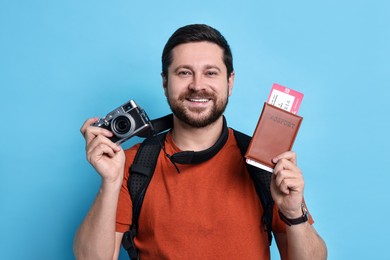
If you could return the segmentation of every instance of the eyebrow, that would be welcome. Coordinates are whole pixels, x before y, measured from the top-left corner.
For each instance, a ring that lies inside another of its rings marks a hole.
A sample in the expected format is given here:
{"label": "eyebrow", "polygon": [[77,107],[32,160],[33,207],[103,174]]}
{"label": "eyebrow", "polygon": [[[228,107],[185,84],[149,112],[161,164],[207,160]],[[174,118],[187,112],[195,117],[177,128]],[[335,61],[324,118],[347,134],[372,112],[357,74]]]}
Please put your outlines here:
{"label": "eyebrow", "polygon": [[[179,70],[185,68],[183,69],[188,69],[192,70],[193,68],[192,66],[188,65],[179,65],[179,66],[175,68],[174,72],[177,72]],[[207,64],[203,67],[206,69],[215,69],[219,71],[220,73],[221,71],[221,70],[218,66],[214,65],[207,65]]]}

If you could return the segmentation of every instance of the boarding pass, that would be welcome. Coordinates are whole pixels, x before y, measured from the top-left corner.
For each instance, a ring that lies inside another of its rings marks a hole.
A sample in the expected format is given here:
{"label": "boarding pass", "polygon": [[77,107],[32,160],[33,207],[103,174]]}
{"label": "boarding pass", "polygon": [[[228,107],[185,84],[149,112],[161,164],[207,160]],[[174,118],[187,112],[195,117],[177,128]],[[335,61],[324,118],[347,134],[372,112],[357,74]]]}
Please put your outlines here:
{"label": "boarding pass", "polygon": [[297,114],[304,95],[302,93],[275,83],[273,85],[268,98],[268,103],[274,106],[278,107],[294,114]]}

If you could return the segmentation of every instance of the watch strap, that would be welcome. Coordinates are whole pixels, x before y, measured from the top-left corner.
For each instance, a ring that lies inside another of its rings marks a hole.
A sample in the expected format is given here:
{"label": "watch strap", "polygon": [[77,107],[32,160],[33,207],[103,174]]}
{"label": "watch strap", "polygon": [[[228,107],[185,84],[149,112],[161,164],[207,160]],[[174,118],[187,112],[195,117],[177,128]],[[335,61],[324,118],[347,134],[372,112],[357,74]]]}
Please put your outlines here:
{"label": "watch strap", "polygon": [[303,215],[300,217],[292,219],[288,218],[279,210],[278,212],[281,220],[289,226],[296,225],[303,223],[308,221],[308,212],[304,204],[302,204],[302,211]]}

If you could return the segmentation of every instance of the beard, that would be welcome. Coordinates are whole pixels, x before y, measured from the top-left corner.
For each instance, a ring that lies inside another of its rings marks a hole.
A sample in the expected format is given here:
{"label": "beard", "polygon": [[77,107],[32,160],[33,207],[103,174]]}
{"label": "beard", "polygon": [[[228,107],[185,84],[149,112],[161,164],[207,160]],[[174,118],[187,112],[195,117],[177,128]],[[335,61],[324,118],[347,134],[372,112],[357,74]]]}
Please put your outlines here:
{"label": "beard", "polygon": [[[200,128],[205,127],[213,123],[222,116],[227,106],[228,102],[228,95],[226,95],[226,98],[217,98],[214,93],[208,93],[205,91],[196,91],[190,90],[180,95],[178,99],[174,99],[168,95],[167,100],[171,110],[176,117],[188,125],[196,128]],[[193,97],[200,98],[205,98],[210,99],[213,104],[212,108],[207,111],[203,108],[188,108],[183,105],[183,102],[188,99]]]}

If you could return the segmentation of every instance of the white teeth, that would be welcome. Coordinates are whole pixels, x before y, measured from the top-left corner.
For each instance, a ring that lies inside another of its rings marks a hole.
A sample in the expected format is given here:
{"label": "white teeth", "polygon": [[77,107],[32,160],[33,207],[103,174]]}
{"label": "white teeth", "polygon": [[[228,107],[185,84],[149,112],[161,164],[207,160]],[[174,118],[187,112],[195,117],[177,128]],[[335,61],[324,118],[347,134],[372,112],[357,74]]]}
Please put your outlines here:
{"label": "white teeth", "polygon": [[203,103],[208,102],[208,99],[188,99],[192,102],[202,102]]}

